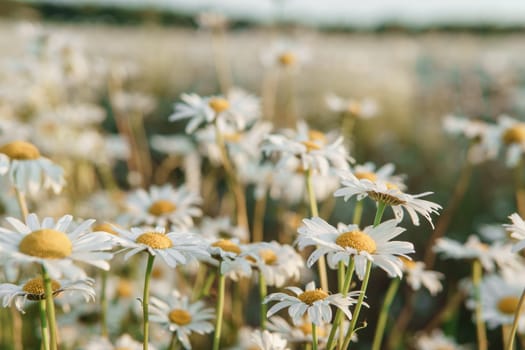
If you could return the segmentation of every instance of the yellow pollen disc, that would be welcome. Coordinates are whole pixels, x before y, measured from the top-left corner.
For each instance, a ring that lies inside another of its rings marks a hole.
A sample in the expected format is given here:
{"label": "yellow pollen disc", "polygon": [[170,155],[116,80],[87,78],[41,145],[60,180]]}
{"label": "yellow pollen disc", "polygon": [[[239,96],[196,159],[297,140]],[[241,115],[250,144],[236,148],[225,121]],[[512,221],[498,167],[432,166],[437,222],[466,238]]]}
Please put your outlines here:
{"label": "yellow pollen disc", "polygon": [[276,263],[278,258],[274,251],[273,251],[270,249],[261,249],[258,253],[260,257],[261,257],[265,264],[270,265],[272,265]]}
{"label": "yellow pollen disc", "polygon": [[173,247],[173,242],[165,234],[156,232],[147,232],[140,235],[136,240],[137,243],[141,243],[149,246],[154,249],[165,249]]}
{"label": "yellow pollen disc", "polygon": [[326,144],[326,137],[324,133],[320,131],[312,129],[311,128],[308,132],[308,136],[311,141],[313,141],[318,142],[322,144]]}
{"label": "yellow pollen disc", "polygon": [[183,326],[188,324],[192,321],[192,317],[190,313],[188,311],[180,309],[175,309],[171,310],[168,316],[170,321],[175,324]]}
{"label": "yellow pollen disc", "polygon": [[92,227],[93,232],[97,232],[100,231],[109,233],[118,236],[118,234],[114,229],[112,225],[108,223],[100,223],[102,224],[97,224]]}
{"label": "yellow pollen disc", "polygon": [[296,61],[296,56],[291,52],[285,52],[278,57],[279,63],[283,65],[284,66],[289,66],[293,65]]}
{"label": "yellow pollen disc", "polygon": [[375,241],[369,236],[365,233],[360,231],[350,231],[340,235],[335,242],[340,246],[344,248],[348,247],[356,249],[358,252],[365,251],[371,254],[375,253],[377,247]]}
{"label": "yellow pollen disc", "polygon": [[377,176],[375,173],[371,172],[357,172],[353,174],[357,177],[355,178],[357,178],[361,180],[364,179],[374,182],[377,180]]}
{"label": "yellow pollen disc", "polygon": [[302,141],[301,143],[305,146],[306,146],[308,152],[316,150],[320,150],[321,148],[321,146],[316,143],[312,141],[308,140],[309,141]]}
{"label": "yellow pollen disc", "polygon": [[508,145],[515,143],[520,143],[525,142],[525,123],[518,123],[511,127],[506,130],[505,131],[503,135],[503,142]]}
{"label": "yellow pollen disc", "polygon": [[149,213],[156,216],[160,216],[166,214],[174,212],[176,209],[176,205],[171,202],[167,200],[161,200],[163,199],[153,202],[148,210]]}
{"label": "yellow pollen disc", "polygon": [[118,297],[123,298],[129,298],[133,296],[133,284],[128,280],[124,279],[120,279],[116,288],[116,293]]}
{"label": "yellow pollen disc", "polygon": [[[308,335],[312,334],[312,327],[311,323],[307,322],[303,322],[300,326],[296,327],[299,329],[304,333],[302,334]],[[326,335],[326,329],[323,327],[319,327],[318,326],[317,331],[318,336],[322,337]]]}
{"label": "yellow pollen disc", "polygon": [[306,304],[311,305],[316,301],[325,299],[328,295],[326,292],[321,289],[314,289],[316,290],[311,290],[301,293],[298,297],[299,300]]}
{"label": "yellow pollen disc", "polygon": [[226,99],[222,98],[211,98],[209,102],[209,107],[215,111],[216,113],[220,113],[228,109],[230,106],[229,102]]}
{"label": "yellow pollen disc", "polygon": [[[38,277],[30,280],[26,282],[22,288],[24,292],[28,293],[27,298],[30,300],[43,300],[45,297],[45,292],[44,283],[42,277]],[[53,293],[60,289],[60,282],[53,280],[51,282],[51,288]]]}
{"label": "yellow pollen disc", "polygon": [[43,229],[34,231],[26,235],[21,241],[19,245],[19,250],[20,252],[31,256],[48,259],[59,259],[64,258],[70,255],[72,251],[72,243],[65,233],[52,229]]}
{"label": "yellow pollen disc", "polygon": [[237,254],[237,255],[241,253],[241,248],[230,240],[226,239],[222,239],[217,241],[212,244],[211,245],[211,246],[220,248],[224,251],[233,253]]}
{"label": "yellow pollen disc", "polygon": [[226,142],[235,143],[239,142],[242,138],[243,137],[243,133],[239,132],[234,132],[236,133],[227,133],[223,135],[223,137]]}
{"label": "yellow pollen disc", "polygon": [[386,186],[388,190],[399,190],[399,189],[398,185],[395,184],[390,182],[386,182]]}
{"label": "yellow pollen disc", "polygon": [[498,302],[497,307],[499,311],[505,314],[510,315],[515,314],[516,310],[517,312],[519,302],[519,298],[515,296],[510,296],[502,298]]}
{"label": "yellow pollen disc", "polygon": [[6,154],[9,158],[13,159],[22,160],[31,160],[36,159],[40,157],[40,153],[38,149],[32,144],[28,142],[22,141],[14,141],[4,145],[0,147],[0,153]]}
{"label": "yellow pollen disc", "polygon": [[360,115],[361,111],[361,104],[357,102],[350,102],[347,107],[348,111],[349,112],[353,115],[357,116]]}
{"label": "yellow pollen disc", "polygon": [[412,268],[416,267],[416,262],[412,260],[410,260],[404,257],[399,257],[403,264],[406,269],[414,269]]}

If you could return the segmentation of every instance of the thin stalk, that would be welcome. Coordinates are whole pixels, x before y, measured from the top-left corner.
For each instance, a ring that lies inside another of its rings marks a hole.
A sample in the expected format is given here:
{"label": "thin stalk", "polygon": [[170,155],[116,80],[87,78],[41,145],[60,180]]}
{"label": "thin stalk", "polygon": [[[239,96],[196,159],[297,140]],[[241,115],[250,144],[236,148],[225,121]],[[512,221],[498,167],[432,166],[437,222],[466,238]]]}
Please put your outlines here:
{"label": "thin stalk", "polygon": [[256,199],[254,207],[253,227],[252,232],[253,230],[253,242],[259,242],[264,240],[264,218],[266,209],[266,205],[267,197],[265,192],[262,198]]}
{"label": "thin stalk", "polygon": [[216,308],[216,318],[215,331],[213,345],[213,350],[219,350],[220,342],[223,317],[224,307],[225,283],[225,276],[220,271],[220,264],[218,272],[219,276],[218,285],[218,292]]}
{"label": "thin stalk", "polygon": [[478,342],[478,350],[487,350],[487,340],[486,331],[484,323],[482,316],[482,311],[480,291],[480,285],[483,273],[481,263],[477,259],[473,261],[472,272],[472,280],[474,288],[475,298],[476,303],[475,312],[476,327],[476,331]]}
{"label": "thin stalk", "polygon": [[39,303],[40,327],[41,326],[42,348],[45,350],[50,350],[49,339],[49,334],[46,315],[46,305],[45,300],[40,300]]}
{"label": "thin stalk", "polygon": [[315,323],[312,322],[311,327],[312,325],[312,350],[317,350],[318,348],[318,343],[317,328],[315,324]]}
{"label": "thin stalk", "polygon": [[24,193],[20,191],[15,187],[14,187],[16,195],[17,200],[22,214],[22,218],[23,218],[25,222],[26,217],[27,219],[28,213],[28,209],[26,200],[25,195]]}
{"label": "thin stalk", "polygon": [[148,258],[145,276],[144,285],[143,298],[142,302],[143,310],[143,331],[144,335],[143,346],[143,350],[148,350],[149,346],[149,300],[150,282],[153,265],[155,257],[154,255],[148,254]]}
{"label": "thin stalk", "polygon": [[[338,309],[331,328],[327,342],[326,350],[331,350],[335,344],[334,340],[335,334],[339,325],[340,325],[343,314],[341,310]],[[346,271],[344,280],[341,292],[343,296],[346,296],[350,287],[351,282],[355,267],[354,259],[350,259],[349,265]],[[342,336],[342,332],[340,330],[340,336]],[[342,339],[340,339],[340,344],[342,343]]]}
{"label": "thin stalk", "polygon": [[[308,169],[306,175],[306,181],[307,189],[309,200],[311,213],[312,217],[319,217],[317,202],[313,186],[312,173],[312,169]],[[319,275],[321,287],[323,290],[328,291],[328,282],[327,275],[326,260],[323,254],[318,260]]]}
{"label": "thin stalk", "polygon": [[101,295],[101,333],[103,337],[108,337],[107,316],[108,305],[107,294],[107,285],[108,271],[103,270],[102,272]]}
{"label": "thin stalk", "polygon": [[172,332],[172,333],[168,350],[176,350],[178,348],[177,343],[178,343],[177,339],[176,332]]}
{"label": "thin stalk", "polygon": [[201,293],[203,289],[206,278],[207,268],[205,264],[200,264],[199,269],[197,273],[193,287],[192,300],[194,301],[198,300],[201,296]]}
{"label": "thin stalk", "polygon": [[372,263],[371,261],[367,261],[366,271],[361,287],[360,294],[358,298],[358,301],[354,310],[353,316],[351,322],[350,327],[345,337],[342,349],[348,349],[349,345],[357,323],[363,302],[366,292],[371,271]]}
{"label": "thin stalk", "polygon": [[361,221],[363,209],[363,201],[361,200],[358,201],[357,200],[354,208],[353,219],[352,221],[353,223],[354,224],[359,226]]}
{"label": "thin stalk", "polygon": [[[503,349],[507,349],[510,342],[510,334],[511,328],[512,326],[508,324],[503,324],[502,326],[501,324],[502,343],[502,345]],[[514,350],[513,347],[510,349]]]}
{"label": "thin stalk", "polygon": [[508,345],[506,349],[507,350],[513,350],[514,348],[514,338],[515,338],[519,323],[520,316],[523,309],[523,305],[525,301],[525,288],[521,295],[514,318],[511,330],[510,329]]}
{"label": "thin stalk", "polygon": [[267,305],[263,302],[267,294],[267,285],[265,281],[264,275],[260,270],[259,273],[259,283],[260,305],[260,325],[262,330],[264,330],[266,326],[266,321]]}
{"label": "thin stalk", "polygon": [[338,292],[340,292],[340,294],[343,290],[344,281],[345,277],[345,266],[343,261],[339,261],[338,264],[338,272],[337,270],[338,276]]}
{"label": "thin stalk", "polygon": [[372,350],[380,350],[383,337],[387,321],[389,310],[397,291],[400,284],[400,278],[394,278],[391,282],[389,287],[385,295],[381,310],[379,316],[373,341]]}
{"label": "thin stalk", "polygon": [[386,204],[382,202],[378,202],[377,205],[376,214],[374,220],[374,227],[378,226],[380,224],[384,211],[386,207]]}
{"label": "thin stalk", "polygon": [[216,274],[215,272],[211,272],[208,276],[202,289],[197,299],[197,300],[204,296],[208,296],[212,285],[215,280]]}
{"label": "thin stalk", "polygon": [[45,296],[47,317],[48,317],[49,334],[50,344],[50,350],[58,350],[57,337],[57,330],[56,323],[54,302],[53,298],[52,283],[51,279],[45,267],[42,264],[42,274],[44,285]]}

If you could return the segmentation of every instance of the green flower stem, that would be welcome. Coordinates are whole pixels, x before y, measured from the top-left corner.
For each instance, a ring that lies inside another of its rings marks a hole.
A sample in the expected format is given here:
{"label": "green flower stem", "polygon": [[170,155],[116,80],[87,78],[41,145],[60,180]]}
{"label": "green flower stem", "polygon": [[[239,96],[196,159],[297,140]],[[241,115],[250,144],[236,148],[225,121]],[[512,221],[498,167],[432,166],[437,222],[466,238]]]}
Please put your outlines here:
{"label": "green flower stem", "polygon": [[482,311],[480,289],[480,285],[482,277],[483,272],[482,267],[480,261],[476,259],[473,261],[472,272],[472,280],[474,288],[475,299],[476,303],[475,312],[476,327],[476,331],[478,342],[478,350],[487,350],[488,346],[485,325],[482,316]]}
{"label": "green flower stem", "polygon": [[378,202],[377,205],[376,214],[374,220],[374,227],[378,226],[380,223],[386,207],[386,204],[382,202]]}
{"label": "green flower stem", "polygon": [[177,339],[176,332],[172,332],[171,338],[169,346],[167,350],[176,350],[178,347],[178,343]]}
{"label": "green flower stem", "polygon": [[338,264],[338,269],[337,273],[338,279],[338,291],[341,292],[343,291],[343,288],[345,276],[345,266],[343,261],[339,261]]}
{"label": "green flower stem", "polygon": [[514,350],[514,340],[517,330],[519,323],[520,316],[522,312],[521,312],[523,309],[523,305],[525,301],[525,288],[521,296],[514,316],[514,320],[510,331],[508,344],[506,348],[506,350]]}
{"label": "green flower stem", "polygon": [[374,337],[372,348],[372,350],[380,350],[383,337],[387,321],[389,310],[393,301],[400,284],[401,279],[396,277],[392,280],[388,289],[385,295],[383,303],[378,320]]}
{"label": "green flower stem", "polygon": [[[360,294],[358,298],[358,301],[354,310],[353,316],[351,322],[350,327],[345,338],[342,349],[348,349],[349,345],[357,323],[362,305],[366,292],[371,271],[372,263],[371,261],[367,261],[366,271],[361,287]],[[377,219],[377,214],[376,217]]]}
{"label": "green flower stem", "polygon": [[49,331],[50,347],[51,350],[57,350],[58,346],[57,341],[57,332],[54,303],[52,287],[52,283],[51,279],[44,266],[42,264],[42,274],[44,285],[45,297],[46,305],[46,309],[48,320]]}
{"label": "green flower stem", "polygon": [[267,285],[263,274],[260,270],[259,273],[259,282],[260,304],[260,325],[262,330],[264,330],[266,325],[266,321],[267,305],[263,302],[267,294]]}
{"label": "green flower stem", "polygon": [[224,307],[225,285],[225,276],[220,271],[221,264],[220,263],[218,270],[219,277],[218,282],[218,292],[216,308],[216,318],[215,331],[213,345],[213,350],[219,350],[223,317]]}
{"label": "green flower stem", "polygon": [[[314,218],[319,216],[317,202],[313,186],[312,173],[312,168],[307,170],[306,178],[307,190],[310,204],[311,214]],[[318,259],[319,276],[321,287],[324,291],[328,291],[328,283],[327,274],[326,261],[324,255]]]}
{"label": "green flower stem", "polygon": [[153,265],[155,257],[154,255],[148,254],[148,258],[145,276],[144,285],[143,298],[142,302],[143,310],[143,331],[144,335],[143,346],[143,350],[148,350],[149,346],[149,298],[150,282]]}
{"label": "green flower stem", "polygon": [[101,297],[101,333],[103,337],[108,337],[107,316],[108,305],[107,294],[107,285],[108,271],[102,270]]}
{"label": "green flower stem", "polygon": [[205,282],[204,286],[197,299],[197,300],[204,296],[208,296],[214,281],[215,281],[216,273],[215,271],[212,271],[208,276]]}
{"label": "green flower stem", "polygon": [[[331,350],[335,344],[334,339],[337,329],[341,322],[343,314],[341,310],[337,309],[336,315],[333,322],[327,342],[326,349]],[[346,296],[350,287],[350,284],[352,279],[355,266],[353,258],[351,259],[349,265],[347,269],[341,291],[342,295]]]}
{"label": "green flower stem", "polygon": [[39,310],[41,327],[42,347],[45,350],[50,350],[49,339],[48,327],[47,323],[46,306],[45,300],[41,300],[40,302],[39,300]]}
{"label": "green flower stem", "polygon": [[313,323],[311,324],[312,328],[312,350],[317,350],[318,348],[318,342],[317,329],[315,324]]}
{"label": "green flower stem", "polygon": [[363,209],[363,201],[361,200],[357,200],[354,209],[353,218],[352,223],[359,226],[361,221]]}
{"label": "green flower stem", "polygon": [[25,221],[28,215],[28,211],[27,202],[25,198],[25,194],[17,189],[18,188],[14,187],[15,192],[19,207],[20,207],[21,212],[23,220]]}

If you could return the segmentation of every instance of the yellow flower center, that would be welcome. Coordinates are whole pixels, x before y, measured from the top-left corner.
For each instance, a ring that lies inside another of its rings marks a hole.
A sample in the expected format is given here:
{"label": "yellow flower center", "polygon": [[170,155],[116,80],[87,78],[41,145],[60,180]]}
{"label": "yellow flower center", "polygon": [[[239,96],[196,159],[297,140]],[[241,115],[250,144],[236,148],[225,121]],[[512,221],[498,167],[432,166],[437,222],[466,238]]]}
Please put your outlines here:
{"label": "yellow flower center", "polygon": [[209,102],[209,107],[215,111],[216,113],[220,113],[228,109],[230,106],[229,102],[226,99],[222,98],[211,98]]}
{"label": "yellow flower center", "polygon": [[113,235],[117,235],[118,237],[118,234],[114,229],[112,225],[108,223],[100,223],[102,224],[97,224],[93,226],[92,230],[94,231],[92,232],[96,232],[100,231],[109,233]]}
{"label": "yellow flower center", "polygon": [[311,305],[315,302],[319,300],[322,300],[328,297],[328,293],[327,293],[321,289],[314,289],[316,290],[311,290],[301,293],[298,297],[299,300],[306,304]]}
{"label": "yellow flower center", "polygon": [[348,247],[356,249],[358,252],[365,251],[371,254],[375,253],[377,247],[375,242],[370,236],[365,233],[361,231],[350,231],[342,234],[338,237],[335,242],[340,246],[344,248]]}
{"label": "yellow flower center", "polygon": [[119,298],[129,298],[133,296],[133,285],[130,280],[124,279],[120,279],[117,285],[116,289],[116,293]]}
{"label": "yellow flower center", "polygon": [[226,239],[221,239],[211,244],[211,246],[220,248],[224,251],[233,253],[237,254],[237,255],[241,253],[241,248],[230,240]]}
{"label": "yellow flower center", "polygon": [[498,310],[504,314],[511,315],[515,314],[516,310],[517,312],[519,302],[519,298],[515,296],[508,296],[499,300],[497,306]]}
{"label": "yellow flower center", "polygon": [[353,101],[349,103],[347,107],[348,112],[355,116],[359,116],[361,112],[361,104],[358,102]]}
{"label": "yellow flower center", "polygon": [[14,141],[4,145],[0,147],[0,153],[6,154],[9,158],[19,160],[31,160],[36,159],[40,157],[40,153],[37,147],[32,144],[28,142],[22,141]]}
{"label": "yellow flower center", "polygon": [[190,313],[188,311],[180,309],[175,309],[171,310],[168,316],[170,321],[178,325],[183,326],[188,324],[192,321],[192,317]]}
{"label": "yellow flower center", "polygon": [[364,171],[365,172],[358,172],[354,173],[355,177],[361,180],[366,179],[370,181],[374,182],[377,180],[377,176],[376,174],[372,172],[368,172]]}
{"label": "yellow flower center", "polygon": [[226,142],[233,143],[237,143],[242,139],[243,135],[243,133],[239,132],[235,132],[233,133],[227,133],[223,134],[224,139]]}
{"label": "yellow flower center", "polygon": [[260,257],[261,257],[265,264],[270,265],[272,265],[276,263],[278,259],[277,254],[276,256],[275,252],[270,249],[263,249],[258,252],[258,253]]}
{"label": "yellow flower center", "polygon": [[157,232],[146,232],[137,237],[136,242],[144,244],[154,249],[165,249],[173,247],[173,242],[165,234]]}
{"label": "yellow flower center", "polygon": [[155,216],[159,216],[170,213],[174,212],[177,208],[176,205],[171,202],[167,200],[161,200],[163,199],[153,202],[148,210],[149,213]]}
{"label": "yellow flower center", "polygon": [[26,235],[21,241],[19,245],[19,251],[24,254],[36,257],[48,259],[61,259],[69,256],[72,252],[72,243],[65,233],[52,229],[42,229],[40,230],[34,231]]}
{"label": "yellow flower center", "polygon": [[[45,299],[45,290],[44,283],[42,277],[38,277],[30,280],[26,282],[22,288],[24,292],[28,293],[27,299],[35,301],[36,300],[41,300]],[[53,294],[59,290],[61,286],[59,282],[55,280],[51,280],[51,287]]]}
{"label": "yellow flower center", "polygon": [[507,129],[503,134],[503,142],[508,145],[515,143],[521,143],[525,142],[525,123],[518,123],[513,126]]}
{"label": "yellow flower center", "polygon": [[402,261],[402,262],[405,268],[409,270],[415,268],[416,266],[416,262],[412,260],[410,260],[402,256],[398,258]]}
{"label": "yellow flower center", "polygon": [[308,140],[300,142],[306,146],[308,152],[321,149],[322,146],[326,144],[326,138],[325,134],[319,131],[312,129],[308,131]]}
{"label": "yellow flower center", "polygon": [[286,52],[282,54],[278,57],[278,59],[279,63],[284,66],[290,66],[296,63],[296,56],[291,52]]}

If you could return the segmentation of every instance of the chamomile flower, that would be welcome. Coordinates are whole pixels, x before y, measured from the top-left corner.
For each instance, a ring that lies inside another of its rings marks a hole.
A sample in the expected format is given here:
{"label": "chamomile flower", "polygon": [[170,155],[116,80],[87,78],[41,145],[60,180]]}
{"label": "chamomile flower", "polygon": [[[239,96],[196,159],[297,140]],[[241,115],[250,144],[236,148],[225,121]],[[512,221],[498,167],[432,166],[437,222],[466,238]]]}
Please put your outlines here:
{"label": "chamomile flower", "polygon": [[521,218],[519,214],[515,213],[508,217],[512,221],[512,225],[507,224],[503,226],[511,233],[511,237],[520,241],[513,246],[512,251],[515,252],[522,250],[525,246],[525,221]]}
{"label": "chamomile flower", "polygon": [[403,191],[407,188],[404,182],[405,175],[394,175],[395,165],[391,163],[388,163],[378,168],[373,162],[368,162],[363,164],[353,166],[351,170],[355,177],[359,179],[367,179],[373,182],[377,182],[376,181],[389,183],[391,187],[396,187]]}
{"label": "chamomile flower", "polygon": [[262,331],[256,329],[251,335],[250,339],[253,346],[255,346],[254,350],[289,350],[286,339],[282,338],[279,334],[270,332],[266,330]]}
{"label": "chamomile flower", "polygon": [[46,189],[50,188],[56,193],[60,192],[65,182],[63,175],[63,169],[47,158],[41,156],[39,149],[31,143],[23,141],[14,141],[0,146],[0,174],[7,174],[12,185],[22,192],[26,193],[35,194],[42,188]]}
{"label": "chamomile flower", "polygon": [[440,280],[444,278],[443,274],[435,271],[425,270],[425,264],[422,262],[409,260],[401,257],[403,264],[403,271],[405,274],[405,278],[409,286],[414,290],[418,290],[422,287],[425,287],[433,296],[440,292],[443,288],[442,284]]}
{"label": "chamomile flower", "polygon": [[214,319],[214,313],[212,308],[205,308],[204,302],[200,301],[193,303],[189,301],[188,297],[180,295],[178,291],[173,291],[168,299],[163,299],[152,297],[150,301],[150,318],[151,322],[155,322],[160,324],[171,332],[175,333],[177,337],[186,350],[192,348],[189,337],[193,333],[204,334],[212,332],[214,328],[210,320]]}
{"label": "chamomile flower", "polygon": [[215,266],[220,266],[220,273],[236,281],[241,277],[250,277],[252,273],[252,268],[251,264],[247,258],[246,245],[240,245],[238,239],[207,238],[208,244],[208,251],[212,258],[206,261]]}
{"label": "chamomile flower", "polygon": [[297,123],[297,130],[285,129],[282,134],[272,134],[267,136],[262,148],[265,153],[270,154],[274,152],[280,154],[280,159],[277,165],[278,168],[285,167],[288,162],[292,159],[299,158],[301,161],[301,170],[306,171],[311,169],[324,175],[328,174],[330,169],[348,169],[348,162],[353,160],[348,154],[343,144],[343,138],[334,134],[326,135],[319,131],[310,128],[303,120]]}
{"label": "chamomile flower", "polygon": [[124,220],[128,221],[130,225],[137,225],[141,224],[150,225],[166,226],[171,225],[182,228],[188,228],[193,226],[193,218],[203,215],[201,209],[197,207],[201,202],[201,198],[197,195],[189,191],[183,186],[175,190],[170,184],[162,186],[151,186],[148,192],[142,189],[138,189],[129,195],[126,204],[128,208],[128,213],[124,216]]}
{"label": "chamomile flower", "polygon": [[304,291],[297,287],[287,287],[288,293],[274,293],[267,296],[263,302],[268,303],[274,301],[278,302],[267,311],[267,317],[270,317],[282,309],[288,308],[288,312],[294,324],[300,324],[302,316],[307,315],[310,322],[320,327],[324,323],[330,323],[332,320],[332,314],[331,305],[340,309],[349,320],[352,316],[349,307],[357,302],[356,298],[360,292],[351,292],[344,296],[340,293],[330,295],[322,289],[315,289],[315,282],[309,282],[306,286]]}
{"label": "chamomile flower", "polygon": [[485,270],[490,272],[494,271],[496,267],[502,269],[519,270],[522,264],[519,257],[513,252],[511,244],[503,244],[500,242],[496,242],[490,245],[481,242],[478,237],[474,235],[470,235],[466,242],[462,243],[448,238],[441,238],[437,240],[434,249],[435,252],[443,254],[445,258],[458,259],[478,259]]}
{"label": "chamomile flower", "polygon": [[274,241],[269,243],[265,242],[250,244],[247,249],[248,258],[264,277],[268,286],[282,287],[289,279],[298,280],[304,265],[302,257],[290,246],[286,244],[282,245]]}
{"label": "chamomile flower", "polygon": [[516,119],[506,116],[499,117],[497,126],[493,128],[493,132],[490,133],[489,144],[493,146],[496,151],[502,148],[506,148],[506,164],[510,167],[515,167],[518,163],[525,151],[525,123]]}
{"label": "chamomile flower", "polygon": [[235,238],[243,241],[249,240],[248,233],[244,228],[237,226],[233,225],[230,218],[225,216],[226,217],[219,217],[215,218],[205,217],[202,221],[200,227],[200,231],[204,237],[218,238],[224,238],[228,239]]}
{"label": "chamomile flower", "polygon": [[310,51],[305,47],[297,43],[285,40],[281,40],[276,42],[264,51],[261,55],[261,61],[264,66],[269,67],[280,67],[286,69],[294,69],[300,67],[310,60],[311,56]]}
{"label": "chamomile flower", "polygon": [[402,263],[399,257],[409,258],[405,255],[414,252],[414,246],[411,242],[395,241],[390,241],[406,230],[397,226],[397,220],[388,220],[376,226],[367,226],[362,230],[356,225],[347,225],[341,224],[336,228],[317,216],[311,219],[303,219],[303,225],[298,229],[299,235],[296,242],[300,250],[308,246],[317,246],[307,261],[307,266],[312,266],[321,256],[326,255],[328,264],[335,269],[340,260],[347,265],[350,259],[354,259],[356,273],[361,280],[364,276],[368,260],[385,271],[392,277],[402,277]]}
{"label": "chamomile flower", "polygon": [[156,227],[155,229],[134,227],[129,230],[124,229],[117,226],[113,226],[114,230],[118,233],[118,237],[113,238],[127,251],[124,257],[127,260],[132,256],[140,252],[145,251],[154,256],[158,256],[172,268],[178,265],[183,265],[196,259],[201,259],[209,257],[205,243],[195,235],[183,231],[166,233],[164,227]]}
{"label": "chamomile flower", "polygon": [[[139,342],[135,340],[128,334],[123,334],[116,340],[114,344],[105,337],[96,338],[91,340],[85,345],[80,348],[83,350],[119,350],[123,349],[128,350],[143,350],[143,343]],[[149,349],[153,350],[157,349],[151,344],[149,344]]]}
{"label": "chamomile flower", "polygon": [[83,269],[73,264],[75,262],[83,262],[105,270],[110,270],[108,261],[114,255],[105,251],[113,249],[114,244],[112,238],[101,232],[90,233],[90,228],[95,220],[86,220],[76,225],[72,225],[73,217],[69,215],[65,215],[55,222],[54,218],[48,217],[44,218],[41,222],[35,214],[29,214],[25,223],[15,218],[10,217],[6,219],[14,229],[0,227],[0,252],[7,255],[7,261],[15,261],[19,263],[37,263],[45,267],[52,278],[58,278],[63,275],[73,279],[86,277]]}
{"label": "chamomile flower", "polygon": [[368,196],[375,201],[383,203],[391,207],[397,220],[402,221],[405,209],[408,213],[414,225],[419,226],[419,220],[418,214],[422,216],[434,227],[432,222],[431,215],[437,213],[441,206],[435,203],[419,198],[432,194],[432,192],[426,192],[415,195],[405,193],[398,188],[393,184],[381,181],[372,181],[366,178],[360,179],[350,172],[340,172],[342,188],[339,189],[333,194],[337,197],[344,197],[345,201],[354,196],[356,196],[359,201]]}
{"label": "chamomile flower", "polygon": [[[24,312],[23,309],[26,301],[37,301],[45,299],[45,294],[44,285],[42,277],[38,277],[31,279],[20,285],[12,284],[8,283],[0,284],[0,299],[2,299],[2,306],[7,307],[14,304],[19,311]],[[73,281],[65,280],[52,280],[51,284],[53,297],[59,296],[64,293],[69,293],[73,292],[81,294],[84,298],[86,302],[95,300],[95,291],[92,286],[93,284],[93,280],[89,278],[86,279]]]}
{"label": "chamomile flower", "polygon": [[[268,330],[279,334],[284,338],[291,343],[310,343],[312,339],[312,325],[304,318],[296,325],[291,325],[282,317],[274,315],[267,324]],[[326,342],[329,331],[329,324],[324,324],[317,328],[318,342],[322,343]],[[345,321],[342,325],[344,330],[349,324]]]}
{"label": "chamomile flower", "polygon": [[470,348],[461,346],[456,343],[452,338],[445,336],[441,330],[434,330],[431,334],[427,335],[422,335],[417,338],[414,345],[416,350],[466,350]]}
{"label": "chamomile flower", "polygon": [[331,111],[339,113],[344,113],[357,118],[364,119],[370,119],[375,117],[378,113],[378,106],[376,102],[372,99],[368,98],[364,98],[360,100],[354,99],[346,99],[336,95],[332,93],[325,95],[325,100],[326,104]]}

